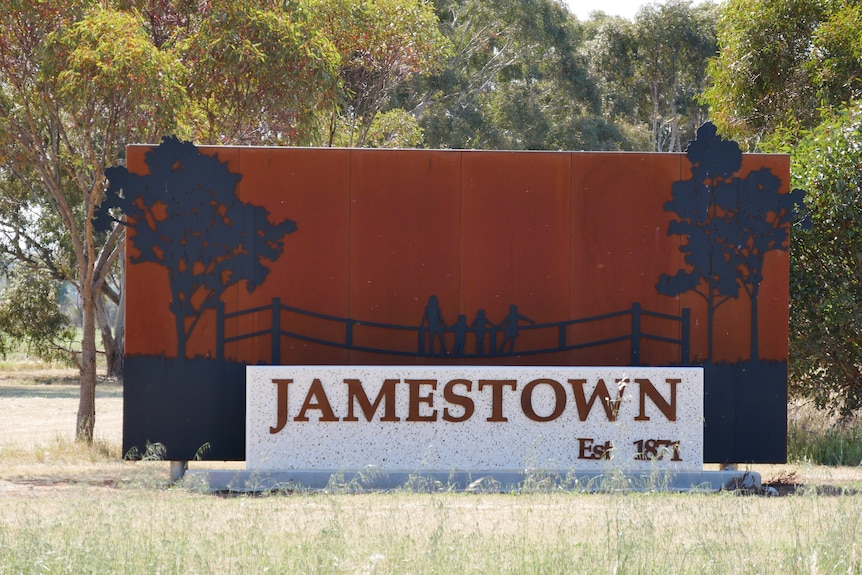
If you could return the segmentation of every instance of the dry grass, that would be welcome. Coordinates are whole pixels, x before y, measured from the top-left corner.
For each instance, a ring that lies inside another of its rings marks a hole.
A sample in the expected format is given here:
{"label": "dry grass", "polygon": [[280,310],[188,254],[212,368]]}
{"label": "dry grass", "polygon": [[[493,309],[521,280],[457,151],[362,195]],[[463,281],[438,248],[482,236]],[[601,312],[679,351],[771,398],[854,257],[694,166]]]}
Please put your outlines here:
{"label": "dry grass", "polygon": [[617,494],[565,494],[491,495],[390,493],[355,495],[308,495],[220,498],[173,489],[142,486],[91,486],[5,499],[0,521],[0,572],[255,573],[570,573],[582,572],[687,573],[844,573],[862,570],[860,497],[797,496],[782,498],[740,497],[731,495]]}
{"label": "dry grass", "polygon": [[[70,441],[74,439],[75,421],[77,410],[79,388],[73,371],[66,370],[32,371],[0,374],[0,429],[4,430],[1,444],[25,446],[57,440]],[[111,443],[120,443],[122,434],[122,386],[116,383],[101,382],[97,387],[95,436]]]}
{"label": "dry grass", "polygon": [[0,574],[25,573],[498,573],[754,573],[862,573],[862,477],[859,468],[832,468],[810,465],[757,466],[765,480],[798,487],[790,497],[746,497],[730,494],[594,494],[572,493],[488,494],[390,492],[369,494],[300,493],[234,497],[208,495],[168,485],[168,465],[163,462],[124,462],[120,460],[121,390],[116,384],[100,384],[97,399],[96,445],[87,448],[72,441],[77,388],[60,374],[28,374],[32,381],[0,377]]}

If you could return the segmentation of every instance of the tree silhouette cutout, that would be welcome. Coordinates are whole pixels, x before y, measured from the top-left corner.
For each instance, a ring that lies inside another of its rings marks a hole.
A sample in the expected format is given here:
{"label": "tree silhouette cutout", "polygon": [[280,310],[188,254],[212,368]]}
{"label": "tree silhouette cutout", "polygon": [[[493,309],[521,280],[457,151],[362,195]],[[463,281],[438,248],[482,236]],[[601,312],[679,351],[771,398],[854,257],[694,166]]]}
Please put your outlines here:
{"label": "tree silhouette cutout", "polygon": [[732,177],[742,166],[742,154],[737,142],[721,139],[714,124],[706,123],[697,130],[697,138],[687,147],[686,154],[691,164],[691,179],[675,182],[672,187],[672,199],[665,204],[665,210],[676,214],[679,218],[670,221],[667,235],[679,235],[688,238],[680,247],[686,267],[673,275],[662,274],[656,286],[659,293],[670,296],[692,291],[704,299],[707,307],[708,357],[713,358],[713,332],[715,311],[728,300],[738,298],[741,289],[751,299],[751,360],[758,360],[758,304],[759,286],[763,279],[763,262],[767,251],[788,249],[788,225],[796,205],[801,205],[804,192],[795,189],[791,194],[779,193],[781,182],[767,167],[754,171],[744,178]]}
{"label": "tree silhouette cutout", "polygon": [[736,281],[748,296],[751,302],[750,341],[751,349],[750,356],[752,360],[759,359],[758,324],[758,302],[759,288],[763,278],[763,266],[766,253],[773,250],[788,250],[789,224],[796,206],[802,206],[804,191],[795,189],[789,194],[778,193],[782,182],[769,169],[763,168],[752,172],[744,179],[735,178],[718,186],[715,192],[717,204],[729,211],[735,207],[732,218],[722,231],[722,240],[726,243],[725,248],[735,266]]}
{"label": "tree silhouette cutout", "polygon": [[[266,262],[274,261],[283,253],[283,236],[296,231],[296,225],[291,219],[275,224],[270,222],[265,208],[240,201],[236,194],[236,187],[242,176],[229,171],[226,164],[214,156],[203,155],[191,142],[182,142],[174,137],[165,137],[159,146],[145,153],[145,162],[149,168],[149,175],[132,174],[124,167],[113,167],[106,170],[109,186],[96,223],[119,220],[134,230],[134,247],[137,253],[129,256],[133,263],[152,262],[167,267],[172,299],[169,307],[175,318],[178,358],[185,358],[187,341],[205,310],[214,308],[225,290],[244,280],[250,293],[262,284],[269,272]],[[126,217],[121,221],[110,215],[116,209]]]}

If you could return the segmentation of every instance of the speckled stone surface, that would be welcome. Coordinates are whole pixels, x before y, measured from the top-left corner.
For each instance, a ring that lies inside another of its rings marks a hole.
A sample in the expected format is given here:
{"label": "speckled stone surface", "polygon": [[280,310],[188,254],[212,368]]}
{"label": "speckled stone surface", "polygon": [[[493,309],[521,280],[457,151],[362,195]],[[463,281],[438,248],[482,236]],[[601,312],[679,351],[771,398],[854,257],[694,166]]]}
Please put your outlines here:
{"label": "speckled stone surface", "polygon": [[[355,470],[373,466],[387,471],[568,469],[573,470],[702,470],[703,461],[703,377],[701,368],[594,367],[352,366],[248,366],[247,371],[246,462],[249,470]],[[612,403],[601,400],[603,385]]]}

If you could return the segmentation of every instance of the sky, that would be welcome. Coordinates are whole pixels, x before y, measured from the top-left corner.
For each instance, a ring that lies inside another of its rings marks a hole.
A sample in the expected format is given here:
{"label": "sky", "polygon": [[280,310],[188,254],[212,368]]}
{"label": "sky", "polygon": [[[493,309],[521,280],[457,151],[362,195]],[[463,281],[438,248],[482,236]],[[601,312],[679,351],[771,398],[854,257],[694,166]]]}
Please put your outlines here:
{"label": "sky", "polygon": [[642,5],[654,3],[650,0],[563,0],[569,7],[571,12],[577,16],[579,20],[584,20],[588,19],[590,13],[594,11],[602,11],[610,15],[622,16],[628,19],[632,20],[637,11]]}

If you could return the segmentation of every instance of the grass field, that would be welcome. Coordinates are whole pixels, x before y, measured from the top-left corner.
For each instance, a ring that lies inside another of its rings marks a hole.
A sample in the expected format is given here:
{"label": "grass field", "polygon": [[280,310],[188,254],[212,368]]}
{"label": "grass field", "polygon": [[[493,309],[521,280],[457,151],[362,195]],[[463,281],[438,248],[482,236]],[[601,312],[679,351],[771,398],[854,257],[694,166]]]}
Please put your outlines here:
{"label": "grass field", "polygon": [[862,573],[862,470],[858,467],[828,467],[805,464],[754,467],[787,497],[772,497],[719,494],[534,492],[515,494],[415,493],[404,491],[381,493],[278,493],[254,496],[218,496],[168,484],[167,462],[123,462],[120,457],[122,389],[117,384],[101,383],[97,392],[96,444],[89,449],[72,441],[77,400],[73,373],[45,369],[0,372],[0,574],[11,573],[513,573]]}

